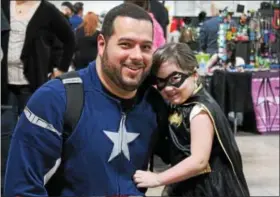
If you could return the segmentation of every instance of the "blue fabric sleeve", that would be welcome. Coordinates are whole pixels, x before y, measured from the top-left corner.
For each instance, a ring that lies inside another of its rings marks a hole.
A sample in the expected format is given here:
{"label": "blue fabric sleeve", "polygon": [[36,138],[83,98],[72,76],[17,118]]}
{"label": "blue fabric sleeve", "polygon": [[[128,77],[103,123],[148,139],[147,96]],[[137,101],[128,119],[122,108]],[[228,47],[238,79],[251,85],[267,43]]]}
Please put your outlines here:
{"label": "blue fabric sleeve", "polygon": [[6,173],[4,189],[4,196],[48,196],[44,186],[46,181],[51,174],[50,171],[60,159],[62,140],[61,134],[63,127],[63,118],[66,105],[65,90],[63,84],[57,79],[49,82],[44,85],[33,94],[19,120],[12,137],[7,164],[7,168]]}

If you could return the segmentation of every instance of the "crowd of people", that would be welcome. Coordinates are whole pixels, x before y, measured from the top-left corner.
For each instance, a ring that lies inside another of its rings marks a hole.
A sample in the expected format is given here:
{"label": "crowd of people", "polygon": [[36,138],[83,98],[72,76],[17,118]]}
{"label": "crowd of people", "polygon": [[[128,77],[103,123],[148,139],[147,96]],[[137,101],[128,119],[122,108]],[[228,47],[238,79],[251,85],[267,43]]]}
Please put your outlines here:
{"label": "crowd of people", "polygon": [[[83,3],[64,2],[60,11],[47,0],[35,1],[17,0],[1,2],[1,14],[6,26],[1,26],[1,45],[3,53],[1,68],[1,144],[2,151],[1,160],[2,183],[1,192],[5,196],[145,196],[147,188],[166,186],[163,195],[174,196],[249,196],[249,191],[243,171],[241,155],[226,117],[216,102],[206,91],[197,72],[198,64],[194,54],[190,47],[184,43],[166,43],[166,31],[168,23],[168,12],[160,2],[144,0],[140,1],[128,0],[108,11],[102,21],[94,12],[83,13]],[[153,154],[157,155],[170,167],[166,171],[160,172],[147,171]],[[66,125],[66,117],[72,121],[71,126]],[[69,94],[71,88],[79,91]],[[75,71],[68,72],[71,64]],[[82,102],[82,109],[77,108]]]}

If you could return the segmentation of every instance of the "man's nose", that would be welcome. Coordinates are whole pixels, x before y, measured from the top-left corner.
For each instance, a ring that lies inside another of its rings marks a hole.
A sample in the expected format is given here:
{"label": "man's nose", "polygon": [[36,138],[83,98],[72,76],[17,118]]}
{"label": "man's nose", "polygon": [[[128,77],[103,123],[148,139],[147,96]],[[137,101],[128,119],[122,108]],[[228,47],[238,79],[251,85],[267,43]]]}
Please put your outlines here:
{"label": "man's nose", "polygon": [[135,46],[130,55],[130,57],[132,60],[141,61],[143,60],[142,51],[140,47],[139,46]]}

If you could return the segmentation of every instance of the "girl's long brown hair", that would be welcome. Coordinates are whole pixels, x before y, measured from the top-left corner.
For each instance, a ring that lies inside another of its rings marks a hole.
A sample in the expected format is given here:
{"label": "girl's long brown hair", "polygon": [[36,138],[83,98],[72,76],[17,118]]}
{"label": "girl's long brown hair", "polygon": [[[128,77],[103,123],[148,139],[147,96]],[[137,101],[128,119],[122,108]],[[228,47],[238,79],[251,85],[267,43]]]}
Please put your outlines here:
{"label": "girl's long brown hair", "polygon": [[83,22],[81,27],[85,28],[84,29],[85,35],[88,36],[92,36],[96,31],[98,24],[98,16],[94,13],[92,12],[88,12],[84,17]]}

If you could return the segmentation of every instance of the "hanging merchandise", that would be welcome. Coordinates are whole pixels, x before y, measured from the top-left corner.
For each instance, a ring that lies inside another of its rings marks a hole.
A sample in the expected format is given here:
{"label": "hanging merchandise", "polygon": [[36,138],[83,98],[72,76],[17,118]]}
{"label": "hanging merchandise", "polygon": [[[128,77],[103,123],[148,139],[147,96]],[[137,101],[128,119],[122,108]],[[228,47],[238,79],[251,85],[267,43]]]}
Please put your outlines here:
{"label": "hanging merchandise", "polygon": [[218,54],[220,61],[219,63],[222,65],[224,65],[227,59],[226,48],[226,44],[227,32],[229,28],[229,25],[227,19],[228,14],[227,7],[225,9],[220,12],[219,18],[220,24],[219,23],[218,40]]}
{"label": "hanging merchandise", "polygon": [[251,17],[251,19],[249,23],[249,31],[250,49],[250,65],[252,66],[256,66],[256,58],[258,51],[258,41],[260,37],[260,27],[259,18],[260,20],[259,14],[258,12],[250,11]]}
{"label": "hanging merchandise", "polygon": [[272,21],[272,25],[274,29],[279,30],[280,30],[280,8],[275,8],[274,13],[274,15]]}
{"label": "hanging merchandise", "polygon": [[269,58],[269,40],[270,30],[269,25],[270,27],[269,23],[271,23],[265,18],[264,17],[261,21],[262,27],[263,44],[263,47],[262,56],[267,58],[268,56]]}
{"label": "hanging merchandise", "polygon": [[232,36],[231,40],[236,40],[237,36],[237,27],[233,26],[231,28]]}
{"label": "hanging merchandise", "polygon": [[[269,64],[274,64],[274,62],[278,62],[278,60],[276,60],[277,55],[274,55],[274,53],[277,53],[277,49],[275,52],[275,44],[277,44],[277,38],[276,31],[279,31],[273,29],[273,23],[272,25],[273,19],[273,17],[269,17],[265,16],[261,18],[262,39],[260,51],[261,51],[260,55],[265,61],[271,63]],[[266,68],[269,66],[265,65],[263,66]]]}

